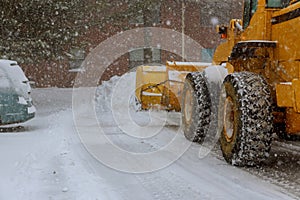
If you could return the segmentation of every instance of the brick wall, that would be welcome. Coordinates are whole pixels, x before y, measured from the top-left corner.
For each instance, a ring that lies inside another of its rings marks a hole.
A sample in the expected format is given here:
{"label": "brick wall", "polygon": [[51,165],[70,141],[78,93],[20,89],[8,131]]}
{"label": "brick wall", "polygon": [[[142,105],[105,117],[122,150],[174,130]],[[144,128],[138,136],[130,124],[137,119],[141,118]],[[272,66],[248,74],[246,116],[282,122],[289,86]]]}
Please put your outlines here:
{"label": "brick wall", "polygon": [[[72,87],[76,76],[77,72],[70,72],[69,67],[70,61],[67,59],[57,61],[48,61],[38,65],[26,65],[22,66],[27,76],[36,82],[36,87]],[[197,1],[186,1],[185,8],[184,22],[185,26],[184,33],[188,36],[195,40],[203,46],[203,48],[215,48],[220,42],[219,35],[215,32],[215,28],[212,24],[204,27],[200,25],[201,16],[200,9],[204,1],[195,2]],[[90,27],[88,31],[78,39],[78,43],[85,43],[89,44],[84,49],[87,54],[101,42],[117,33],[138,27],[142,27],[142,24],[130,24],[128,19],[118,22],[118,25],[112,24],[107,25],[101,29],[97,27]],[[161,2],[160,13],[160,22],[156,24],[152,26],[166,28],[182,32],[182,5],[181,1],[173,0],[166,0]],[[115,61],[113,64],[108,67],[102,77],[99,77],[99,83],[104,80],[108,80],[112,76],[125,74],[129,69],[129,53],[126,53]],[[169,52],[162,51],[161,58],[161,62],[164,63],[168,60],[172,59],[177,60],[181,60],[182,58]],[[241,5],[237,2],[241,2],[238,0],[232,0],[232,10],[235,17],[239,17],[241,14]],[[101,21],[101,14],[95,14],[94,17],[99,17],[99,21]],[[127,6],[123,4],[119,9],[123,9]],[[201,49],[193,49],[192,51],[201,51]],[[94,3],[92,0],[90,3]],[[227,9],[226,12],[230,12]]]}

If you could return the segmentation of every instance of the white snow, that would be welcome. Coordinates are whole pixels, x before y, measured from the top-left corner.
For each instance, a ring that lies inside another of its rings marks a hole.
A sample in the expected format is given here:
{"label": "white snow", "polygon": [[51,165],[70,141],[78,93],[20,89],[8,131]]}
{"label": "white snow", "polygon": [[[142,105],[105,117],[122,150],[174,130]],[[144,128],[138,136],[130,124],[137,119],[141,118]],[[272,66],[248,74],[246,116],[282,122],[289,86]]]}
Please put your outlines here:
{"label": "white snow", "polygon": [[166,70],[166,66],[153,66],[149,65],[149,66],[147,65],[145,66],[143,66],[143,72],[165,72]]}
{"label": "white snow", "polygon": [[178,66],[183,65],[187,66],[185,65],[193,66],[197,67],[208,66],[212,65],[212,63],[200,62],[182,62],[178,61],[180,62],[176,61],[167,61],[168,65],[176,65]]}
{"label": "white snow", "polygon": [[157,96],[158,97],[163,95],[160,93],[155,93],[147,92],[143,91],[142,94],[142,95],[147,96]]}
{"label": "white snow", "polygon": [[31,106],[27,108],[29,114],[31,114],[36,112],[36,108],[33,106]]}
{"label": "white snow", "polygon": [[27,102],[24,97],[18,97],[18,103],[20,104],[27,105]]}
{"label": "white snow", "polygon": [[279,43],[276,41],[262,40],[249,40],[245,41],[237,42],[239,43],[248,43],[246,42],[251,43],[260,43],[258,42],[267,43]]}
{"label": "white snow", "polygon": [[7,73],[3,72],[5,71],[0,68],[0,88],[2,89],[6,89],[10,87],[10,84],[6,74]]}
{"label": "white snow", "polygon": [[[8,200],[72,199],[87,200],[92,199],[105,200],[110,199],[115,200],[122,199],[126,200],[179,199],[269,199],[292,199],[285,190],[262,180],[255,176],[251,175],[242,169],[231,166],[224,161],[219,159],[212,153],[203,159],[199,158],[199,145],[191,144],[183,156],[161,170],[140,174],[124,173],[106,166],[97,160],[95,156],[89,153],[79,139],[73,119],[73,114],[71,106],[72,96],[72,89],[63,89],[52,88],[48,89],[34,89],[32,93],[34,101],[37,107],[37,114],[36,118],[28,122],[17,132],[0,133],[0,155],[1,161],[0,178],[0,199]],[[98,124],[91,120],[91,114],[81,110],[86,133],[95,130],[99,124],[108,138],[117,146],[125,151],[141,153],[157,152],[175,138],[175,134],[179,143],[186,143],[185,139],[177,126],[166,123],[172,115],[165,112],[135,112],[131,96],[134,92],[134,76],[131,74],[121,77],[115,77],[110,81],[105,83],[97,89],[95,99],[96,113],[98,117]],[[156,154],[155,166],[168,159],[173,158],[175,151],[170,151]],[[126,163],[126,158],[114,157],[116,156],[108,151],[106,156],[117,163],[122,161]],[[104,150],[109,146],[105,141],[93,141],[97,148]],[[132,167],[140,168],[146,163],[136,162]],[[112,95],[116,101],[110,102]],[[142,137],[151,133],[151,137]],[[111,110],[118,108],[115,113]],[[128,124],[128,117],[132,118]],[[153,134],[153,130],[159,133]],[[118,86],[117,90],[113,86]]]}

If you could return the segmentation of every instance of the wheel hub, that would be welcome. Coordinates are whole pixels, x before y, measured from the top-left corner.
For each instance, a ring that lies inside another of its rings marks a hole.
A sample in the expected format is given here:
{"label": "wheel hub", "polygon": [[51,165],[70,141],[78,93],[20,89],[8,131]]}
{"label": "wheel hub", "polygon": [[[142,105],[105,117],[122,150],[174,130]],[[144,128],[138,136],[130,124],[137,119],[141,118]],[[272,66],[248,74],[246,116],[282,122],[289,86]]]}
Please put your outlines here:
{"label": "wheel hub", "polygon": [[234,132],[234,117],[235,119],[234,112],[234,106],[233,101],[231,97],[227,97],[225,101],[224,110],[224,117],[223,122],[224,126],[224,130],[223,132],[227,141],[227,142],[231,142],[233,138]]}
{"label": "wheel hub", "polygon": [[185,102],[184,109],[184,114],[186,121],[187,122],[189,123],[191,121],[192,117],[192,111],[193,107],[192,102],[192,95],[190,90],[187,90],[185,95],[185,99],[184,104]]}

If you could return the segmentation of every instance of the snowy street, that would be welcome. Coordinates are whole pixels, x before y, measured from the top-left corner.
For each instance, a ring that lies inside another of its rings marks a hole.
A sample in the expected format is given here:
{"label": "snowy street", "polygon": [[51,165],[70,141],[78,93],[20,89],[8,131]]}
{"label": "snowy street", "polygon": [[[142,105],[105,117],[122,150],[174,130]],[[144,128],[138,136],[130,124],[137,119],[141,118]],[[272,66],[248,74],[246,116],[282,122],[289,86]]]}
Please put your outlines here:
{"label": "snowy street", "polygon": [[191,0],[139,0],[123,1],[119,0],[99,1],[33,0],[12,1],[1,1],[0,75],[0,200],[300,200],[300,30],[300,0]]}
{"label": "snowy street", "polygon": [[[34,199],[106,199],[130,199],[237,199],[298,199],[282,187],[272,184],[281,179],[275,176],[264,181],[264,176],[260,169],[241,169],[229,165],[221,158],[219,150],[213,150],[209,155],[202,159],[199,158],[199,144],[192,144],[179,160],[160,170],[141,174],[126,173],[107,167],[89,153],[81,142],[75,128],[72,109],[72,89],[61,89],[52,88],[48,89],[33,89],[33,96],[38,112],[36,118],[26,123],[21,127],[10,133],[8,129],[0,135],[1,176],[0,187],[0,199],[21,199],[25,200]],[[99,117],[99,121],[105,131],[114,143],[129,151],[144,152],[158,150],[163,142],[176,133],[178,127],[169,124],[161,130],[159,134],[154,136],[150,139],[131,139],[112,122],[113,116],[101,105],[102,111],[107,113]],[[87,132],[93,129],[97,124],[90,124]],[[162,154],[161,161],[169,155]],[[291,191],[297,194],[297,187]],[[184,135],[179,140],[185,141]],[[290,180],[285,180],[287,186]],[[137,166],[143,163],[136,163]],[[139,115],[144,113],[135,113]]]}

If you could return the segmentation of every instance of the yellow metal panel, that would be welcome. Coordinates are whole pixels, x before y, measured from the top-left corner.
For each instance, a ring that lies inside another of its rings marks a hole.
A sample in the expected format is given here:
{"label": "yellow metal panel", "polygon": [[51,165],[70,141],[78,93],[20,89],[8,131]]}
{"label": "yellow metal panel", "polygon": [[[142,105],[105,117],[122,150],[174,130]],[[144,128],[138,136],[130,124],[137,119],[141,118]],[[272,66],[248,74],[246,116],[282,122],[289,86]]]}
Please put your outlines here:
{"label": "yellow metal panel", "polygon": [[167,62],[165,66],[138,66],[136,73],[136,89],[135,93],[137,98],[142,105],[142,108],[145,109],[155,108],[180,111],[180,105],[182,92],[185,78],[188,73],[196,71],[202,71],[208,66],[212,63],[190,62],[177,62]]}
{"label": "yellow metal panel", "polygon": [[[294,92],[294,97],[295,101],[293,102],[295,102],[294,107],[296,112],[300,113],[300,80],[298,79],[294,79],[296,80],[293,80],[292,84]],[[299,125],[300,127],[300,124]]]}
{"label": "yellow metal panel", "polygon": [[228,61],[226,64],[226,69],[227,69],[229,74],[234,72],[234,68],[233,65],[231,65]]}
{"label": "yellow metal panel", "polygon": [[263,8],[258,6],[258,8],[251,19],[250,24],[247,29],[245,29],[243,33],[241,35],[241,39],[242,41],[249,40],[254,40],[252,39],[259,40],[270,40],[269,35],[267,35],[266,24],[267,19],[266,18],[266,13],[265,13]]}
{"label": "yellow metal panel", "polygon": [[[272,40],[274,41],[278,41],[278,46],[279,60],[295,60],[300,58],[300,46],[297,44],[300,44],[299,29],[298,24],[300,24],[300,18],[298,17],[296,18],[285,21],[281,23],[274,24],[272,27]],[[274,13],[272,17],[275,17],[282,16],[292,11],[300,8],[300,4],[295,4],[293,5],[275,12]]]}
{"label": "yellow metal panel", "polygon": [[287,109],[286,114],[286,129],[287,133],[291,134],[295,133],[294,134],[300,133],[300,114],[295,112],[293,108],[289,108],[291,109]]}
{"label": "yellow metal panel", "polygon": [[221,44],[217,47],[213,56],[213,64],[218,65],[222,63],[223,62],[229,61],[228,60],[229,55],[230,57],[231,51],[232,49],[234,44],[229,41],[228,41],[226,42],[225,42]]}
{"label": "yellow metal panel", "polygon": [[[166,67],[164,66],[139,66],[138,68],[137,66],[136,77],[136,91],[135,91],[137,99],[141,102],[142,102],[142,98],[141,100],[142,94],[142,90],[144,90],[151,85],[155,85],[159,84],[163,82],[167,79],[166,72]],[[151,96],[149,94],[148,96],[144,98],[149,99],[151,100],[147,100],[148,103],[151,104],[151,101],[150,103],[148,102],[152,100],[150,99],[154,99],[153,100],[156,105],[158,97],[157,96],[152,98]],[[148,92],[150,91],[145,91]]]}
{"label": "yellow metal panel", "polygon": [[143,85],[142,78],[142,66],[138,66],[140,67],[137,67],[136,74],[136,83],[135,94],[137,99],[141,102],[140,96],[141,90],[141,86]]}
{"label": "yellow metal panel", "polygon": [[167,61],[166,64],[167,70],[185,71],[193,72],[194,71],[200,71],[204,70],[207,66],[211,65],[211,63],[197,62],[182,62],[172,61],[174,62]]}
{"label": "yellow metal panel", "polygon": [[281,83],[276,85],[276,93],[277,105],[280,107],[293,107],[294,103],[293,101],[294,97],[293,89],[292,84],[293,83]]}
{"label": "yellow metal panel", "polygon": [[282,62],[278,65],[276,69],[279,76],[280,77],[285,81],[291,82],[293,79],[297,79],[298,78],[299,70],[299,61],[289,61],[287,62]]}
{"label": "yellow metal panel", "polygon": [[140,97],[142,106],[143,109],[158,108],[160,107],[163,94],[164,87],[163,85],[155,86],[155,84],[150,83],[142,86],[141,89]]}
{"label": "yellow metal panel", "polygon": [[[294,24],[300,24],[300,18],[294,18],[296,19],[289,20],[285,22],[277,24],[273,26],[273,33],[271,33],[275,36],[271,39],[278,41],[279,52],[279,56],[281,60],[293,60],[298,59],[300,58],[300,54],[299,50],[300,48],[298,44],[300,43],[300,39],[298,33],[300,31],[296,30],[299,28]],[[288,30],[289,30],[288,38],[286,34],[285,35],[287,29]]]}

